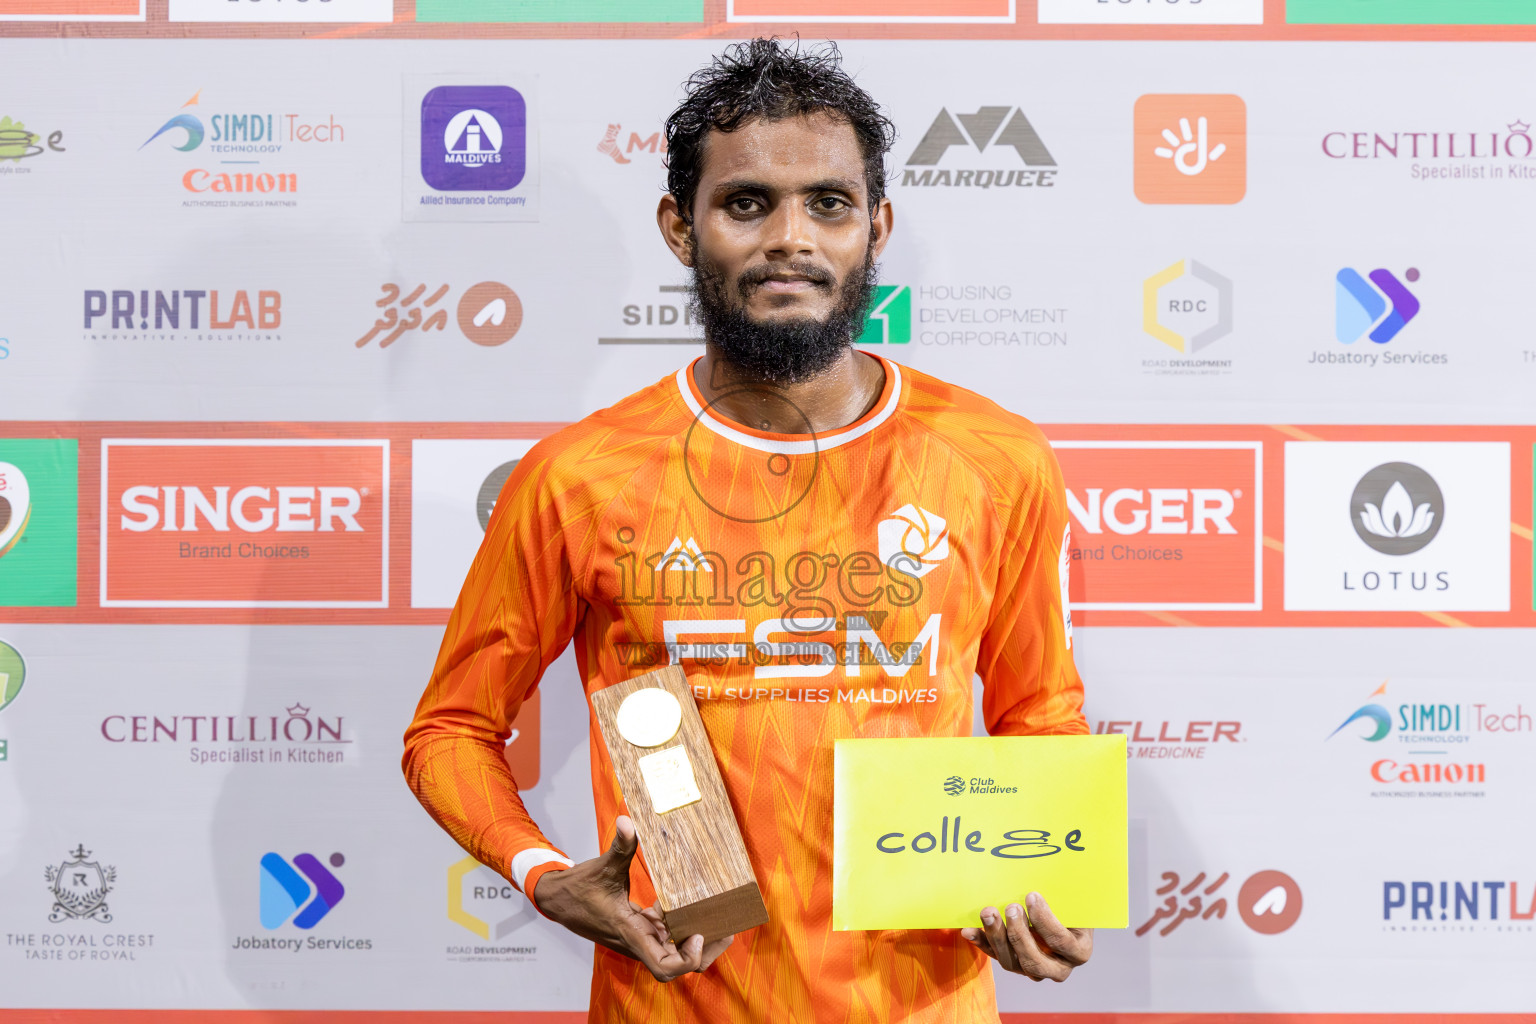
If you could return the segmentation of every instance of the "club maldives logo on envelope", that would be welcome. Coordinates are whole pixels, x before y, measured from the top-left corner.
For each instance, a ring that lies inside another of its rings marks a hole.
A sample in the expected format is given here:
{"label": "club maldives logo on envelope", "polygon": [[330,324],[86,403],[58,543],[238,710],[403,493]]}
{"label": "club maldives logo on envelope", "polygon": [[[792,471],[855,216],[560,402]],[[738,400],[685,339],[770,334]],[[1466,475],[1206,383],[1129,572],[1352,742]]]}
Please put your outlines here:
{"label": "club maldives logo on envelope", "polygon": [[1123,735],[1081,736],[921,738],[837,740],[835,750],[833,925],[836,930],[957,928],[978,925],[982,908],[1022,901],[1037,890],[1065,926],[1122,928],[1128,925],[1128,858],[1126,741]]}

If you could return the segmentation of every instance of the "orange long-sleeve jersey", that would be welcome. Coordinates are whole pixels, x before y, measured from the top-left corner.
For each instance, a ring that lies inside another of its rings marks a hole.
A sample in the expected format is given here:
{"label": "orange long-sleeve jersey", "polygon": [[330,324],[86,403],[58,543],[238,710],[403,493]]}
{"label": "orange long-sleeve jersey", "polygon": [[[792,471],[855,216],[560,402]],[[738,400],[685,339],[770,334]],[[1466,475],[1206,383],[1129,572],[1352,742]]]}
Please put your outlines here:
{"label": "orange long-sleeve jersey", "polygon": [[[533,896],[540,875],[572,863],[528,816],[502,753],[513,719],[549,665],[572,639],[587,694],[672,661],[687,671],[768,908],[771,921],[742,935],[708,971],[663,986],[637,961],[597,948],[589,1012],[593,1021],[700,1022],[739,1021],[996,1021],[997,1014],[988,961],[953,931],[835,932],[831,929],[833,745],[841,737],[969,735],[974,672],[984,681],[984,721],[992,734],[1086,733],[1067,608],[1067,516],[1058,465],[1043,435],[1031,423],[970,392],[883,359],[885,388],[870,412],[848,428],[817,436],[762,433],[719,416],[701,397],[689,367],[543,440],[521,461],[504,488],[450,621],[432,678],[406,736],[405,775],[424,806],[469,852]],[[607,843],[624,803],[594,718],[590,752],[599,835]],[[638,858],[632,874],[632,899],[649,906],[654,892]]]}

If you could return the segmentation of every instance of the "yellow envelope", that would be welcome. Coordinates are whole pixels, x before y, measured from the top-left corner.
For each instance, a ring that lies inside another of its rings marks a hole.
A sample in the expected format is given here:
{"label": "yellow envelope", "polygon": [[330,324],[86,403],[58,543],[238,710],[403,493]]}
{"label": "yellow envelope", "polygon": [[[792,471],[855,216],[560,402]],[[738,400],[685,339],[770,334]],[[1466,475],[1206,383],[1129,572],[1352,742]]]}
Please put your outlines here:
{"label": "yellow envelope", "polygon": [[1039,891],[1060,921],[1068,927],[1128,927],[1127,778],[1125,735],[1080,736],[846,739],[835,744],[833,928],[837,930],[955,928],[978,925],[982,907],[1022,903],[1029,892]]}

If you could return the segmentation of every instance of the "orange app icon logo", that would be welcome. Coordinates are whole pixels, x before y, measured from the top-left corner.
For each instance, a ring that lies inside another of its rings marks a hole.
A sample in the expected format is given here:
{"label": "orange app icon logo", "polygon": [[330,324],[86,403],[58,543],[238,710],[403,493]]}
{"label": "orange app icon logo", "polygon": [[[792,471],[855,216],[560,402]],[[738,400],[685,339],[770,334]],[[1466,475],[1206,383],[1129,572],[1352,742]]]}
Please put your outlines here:
{"label": "orange app icon logo", "polygon": [[1225,94],[1150,94],[1139,97],[1134,110],[1134,186],[1137,197],[1147,204],[1231,204],[1239,202],[1246,193],[1246,106],[1240,96]]}
{"label": "orange app icon logo", "polygon": [[1112,611],[1195,610],[1259,610],[1261,606],[1262,534],[1261,443],[1245,441],[1122,441],[1052,441],[1064,475],[1070,526],[1071,550],[1069,593],[1072,609]]}
{"label": "orange app icon logo", "polygon": [[109,439],[102,441],[101,604],[105,607],[276,607],[339,608],[388,607],[388,440],[167,439]]}

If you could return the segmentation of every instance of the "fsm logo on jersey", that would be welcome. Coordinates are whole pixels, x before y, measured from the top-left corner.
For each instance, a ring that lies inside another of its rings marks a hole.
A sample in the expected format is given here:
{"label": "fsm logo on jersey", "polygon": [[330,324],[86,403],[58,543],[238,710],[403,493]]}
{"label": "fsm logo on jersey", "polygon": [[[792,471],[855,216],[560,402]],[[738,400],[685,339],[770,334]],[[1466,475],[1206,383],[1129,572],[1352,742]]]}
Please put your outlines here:
{"label": "fsm logo on jersey", "polygon": [[1262,606],[1262,446],[1260,442],[1212,441],[1059,440],[1052,443],[1063,470],[1072,541],[1071,607],[1086,610],[1259,610]]}
{"label": "fsm logo on jersey", "polygon": [[1285,443],[1285,608],[1303,611],[1507,611],[1510,598],[1510,445],[1502,442],[1348,442],[1306,441]]}
{"label": "fsm logo on jersey", "polygon": [[103,439],[101,451],[101,605],[107,607],[252,608],[382,608],[388,605],[388,440],[226,438],[222,439]]}
{"label": "fsm logo on jersey", "polygon": [[409,220],[537,220],[538,173],[532,80],[498,81],[501,76],[489,75],[478,80],[461,75],[408,76],[407,89],[404,215]]}

